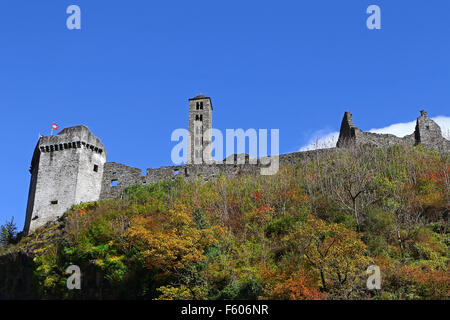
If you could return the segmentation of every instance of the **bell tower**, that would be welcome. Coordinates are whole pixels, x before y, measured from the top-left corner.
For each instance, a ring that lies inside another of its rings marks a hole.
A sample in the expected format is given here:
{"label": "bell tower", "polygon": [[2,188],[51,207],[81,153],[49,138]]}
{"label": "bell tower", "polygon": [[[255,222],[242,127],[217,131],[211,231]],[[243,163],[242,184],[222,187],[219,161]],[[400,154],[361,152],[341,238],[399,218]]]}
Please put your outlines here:
{"label": "bell tower", "polygon": [[211,143],[212,139],[210,129],[212,129],[212,109],[213,109],[210,97],[206,97],[201,94],[193,98],[189,99],[189,122],[188,129],[190,137],[190,140],[188,144],[188,157],[187,164],[202,164],[211,159],[211,155],[207,155],[203,152],[207,146]]}

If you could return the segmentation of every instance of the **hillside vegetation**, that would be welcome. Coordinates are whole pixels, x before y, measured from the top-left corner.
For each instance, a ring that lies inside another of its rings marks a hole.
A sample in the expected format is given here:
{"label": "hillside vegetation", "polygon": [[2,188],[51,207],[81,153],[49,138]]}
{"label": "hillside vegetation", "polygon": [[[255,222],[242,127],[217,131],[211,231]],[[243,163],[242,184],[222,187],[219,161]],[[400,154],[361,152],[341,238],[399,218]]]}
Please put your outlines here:
{"label": "hillside vegetation", "polygon": [[[61,221],[39,230],[16,245],[3,248],[4,257],[0,283],[1,292],[15,290],[15,297],[53,298],[204,299],[447,299],[450,291],[448,222],[450,186],[450,160],[444,155],[418,147],[395,146],[385,149],[366,147],[341,150],[303,160],[294,167],[284,167],[274,176],[245,175],[233,178],[220,176],[213,182],[185,182],[181,177],[153,185],[130,187],[117,199],[79,205],[67,212]],[[12,278],[16,268],[6,268],[5,263],[22,263],[17,255],[30,257],[29,276],[20,279],[34,279],[26,294]],[[67,290],[65,269],[71,265],[78,265],[83,273],[81,290]],[[375,264],[381,268],[381,290],[368,291],[366,268]]]}

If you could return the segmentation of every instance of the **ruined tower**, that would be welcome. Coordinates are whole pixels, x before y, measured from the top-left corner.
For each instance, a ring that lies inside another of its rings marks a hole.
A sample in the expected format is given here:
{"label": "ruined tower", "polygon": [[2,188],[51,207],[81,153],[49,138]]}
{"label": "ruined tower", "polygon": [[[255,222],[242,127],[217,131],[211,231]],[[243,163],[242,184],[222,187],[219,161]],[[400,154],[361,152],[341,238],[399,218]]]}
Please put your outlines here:
{"label": "ruined tower", "polygon": [[189,99],[189,120],[188,129],[190,137],[190,140],[188,144],[188,157],[187,164],[201,164],[205,161],[211,160],[211,155],[203,152],[207,146],[211,143],[212,137],[210,130],[212,127],[212,106],[211,99],[201,94],[193,98]]}
{"label": "ruined tower", "polygon": [[344,147],[349,144],[353,143],[355,138],[355,129],[353,123],[352,115],[350,112],[346,111],[343,118],[340,131],[339,138],[337,143],[337,147]]}
{"label": "ruined tower", "polygon": [[421,115],[417,118],[415,130],[415,135],[416,144],[421,144],[427,147],[431,148],[440,149],[445,142],[443,142],[442,134],[441,129],[434,121],[429,118],[425,110],[420,110]]}
{"label": "ruined tower", "polygon": [[56,135],[40,137],[33,155],[30,171],[31,176],[24,232],[28,234],[49,222],[57,219],[74,204],[99,200],[103,173],[103,166],[106,160],[106,152],[99,138],[95,137],[85,125],[66,128]]}
{"label": "ruined tower", "polygon": [[353,124],[352,114],[349,112],[345,112],[342,122],[338,141],[336,146],[339,148],[346,147],[352,145],[364,145],[369,144],[381,147],[390,146],[398,144],[417,145],[421,144],[431,149],[447,152],[450,152],[450,141],[444,138],[442,135],[441,129],[438,124],[428,117],[426,110],[420,110],[421,115],[417,118],[415,130],[414,132],[403,137],[398,137],[391,134],[380,134],[363,131]]}

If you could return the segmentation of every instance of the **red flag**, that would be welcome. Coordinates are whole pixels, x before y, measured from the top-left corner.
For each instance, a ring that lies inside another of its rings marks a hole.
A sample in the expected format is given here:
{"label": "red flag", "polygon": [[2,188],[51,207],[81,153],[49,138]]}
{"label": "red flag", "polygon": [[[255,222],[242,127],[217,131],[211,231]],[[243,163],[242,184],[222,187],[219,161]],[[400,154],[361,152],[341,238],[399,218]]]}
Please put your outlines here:
{"label": "red flag", "polygon": [[58,125],[54,123],[52,125],[52,129],[58,130]]}

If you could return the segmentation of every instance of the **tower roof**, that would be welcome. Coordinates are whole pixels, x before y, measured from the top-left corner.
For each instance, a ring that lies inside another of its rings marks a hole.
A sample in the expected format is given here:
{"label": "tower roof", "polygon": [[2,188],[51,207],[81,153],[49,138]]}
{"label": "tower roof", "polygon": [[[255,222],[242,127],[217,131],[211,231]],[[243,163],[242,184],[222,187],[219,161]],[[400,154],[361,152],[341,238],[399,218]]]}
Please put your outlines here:
{"label": "tower roof", "polygon": [[206,99],[210,99],[210,97],[207,97],[202,94],[197,95],[196,97],[188,99],[191,100]]}
{"label": "tower roof", "polygon": [[189,101],[197,100],[208,99],[210,100],[211,110],[213,109],[212,102],[211,103],[211,98],[203,95],[203,94],[200,93],[200,94],[194,97],[189,99]]}
{"label": "tower roof", "polygon": [[102,150],[102,153],[105,149],[104,146],[100,139],[91,132],[87,126],[81,125],[71,127],[67,127],[61,130],[58,134],[49,136],[41,136],[38,142],[38,146],[43,146],[58,145],[66,143],[83,142],[87,144],[98,148]]}

